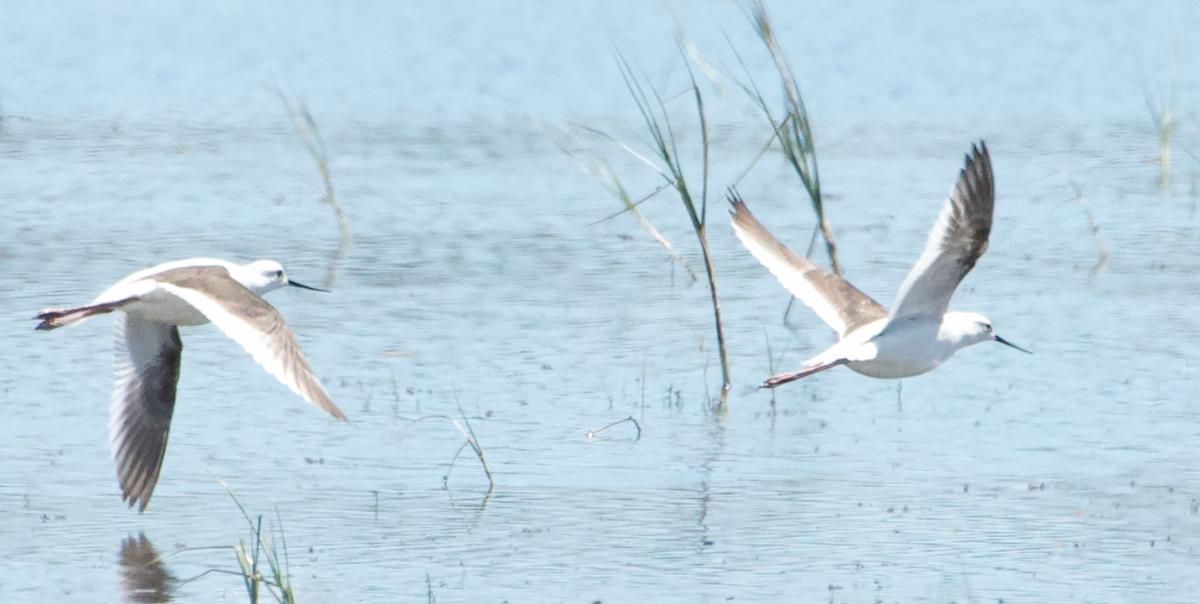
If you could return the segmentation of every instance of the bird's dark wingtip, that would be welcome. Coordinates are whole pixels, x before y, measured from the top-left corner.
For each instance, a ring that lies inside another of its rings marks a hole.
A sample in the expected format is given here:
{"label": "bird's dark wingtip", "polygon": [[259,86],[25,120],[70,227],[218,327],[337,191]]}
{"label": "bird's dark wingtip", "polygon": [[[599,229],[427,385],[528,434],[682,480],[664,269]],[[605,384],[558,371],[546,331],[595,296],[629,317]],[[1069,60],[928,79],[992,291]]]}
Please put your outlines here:
{"label": "bird's dark wingtip", "polygon": [[123,500],[127,505],[129,509],[133,509],[136,507],[139,514],[143,513],[148,505],[148,498],[143,499],[136,495],[131,494],[123,496]]}
{"label": "bird's dark wingtip", "polygon": [[731,214],[735,213],[740,208],[745,207],[745,204],[734,186],[729,186],[727,194],[727,199],[733,209],[729,210]]}
{"label": "bird's dark wingtip", "polygon": [[990,154],[986,143],[982,138],[976,143],[972,142],[972,148],[970,153],[966,155],[966,165],[969,166],[979,161],[986,159],[990,159]]}

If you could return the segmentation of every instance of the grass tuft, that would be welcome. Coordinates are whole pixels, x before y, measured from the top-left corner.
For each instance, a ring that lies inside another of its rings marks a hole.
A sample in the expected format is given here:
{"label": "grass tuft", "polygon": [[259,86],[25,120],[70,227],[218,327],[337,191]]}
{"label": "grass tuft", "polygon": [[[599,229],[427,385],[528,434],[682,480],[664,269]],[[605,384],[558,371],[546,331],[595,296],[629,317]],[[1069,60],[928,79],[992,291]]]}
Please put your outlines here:
{"label": "grass tuft", "polygon": [[242,539],[232,546],[181,548],[175,554],[187,551],[233,549],[238,563],[238,571],[216,568],[210,568],[189,579],[178,581],[176,586],[167,593],[168,598],[177,589],[210,574],[236,575],[242,579],[251,604],[257,604],[265,593],[276,602],[283,604],[295,604],[296,600],[292,584],[288,554],[281,516],[277,505],[275,509],[277,528],[264,535],[263,516],[259,515],[252,517],[225,481],[209,471],[214,479],[224,488],[246,520],[251,530],[250,540]]}
{"label": "grass tuft", "polygon": [[[250,526],[251,532],[251,545],[248,547],[244,539],[233,546],[235,551],[246,590],[251,604],[257,604],[262,593],[268,593],[278,602],[285,604],[295,604],[295,597],[292,585],[285,538],[278,508],[276,508],[276,517],[279,525],[278,536],[282,550],[282,558],[273,538],[269,535],[263,538],[263,516],[252,517],[224,481],[214,475],[215,479],[219,482],[233,500]],[[265,558],[267,569],[262,568],[260,564]],[[261,591],[260,586],[266,589]]]}

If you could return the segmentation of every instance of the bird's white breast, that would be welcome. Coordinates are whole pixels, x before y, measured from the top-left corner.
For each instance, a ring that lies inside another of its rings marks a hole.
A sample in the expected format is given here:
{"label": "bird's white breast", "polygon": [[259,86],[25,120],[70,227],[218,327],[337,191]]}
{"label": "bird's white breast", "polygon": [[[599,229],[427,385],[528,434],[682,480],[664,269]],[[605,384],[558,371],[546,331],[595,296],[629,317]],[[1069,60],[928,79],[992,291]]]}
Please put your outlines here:
{"label": "bird's white breast", "polygon": [[[941,323],[914,321],[881,330],[863,344],[857,357],[865,360],[857,361],[851,360],[847,365],[854,371],[874,378],[897,379],[919,375],[930,371],[944,363],[958,348],[939,337]],[[872,328],[870,324],[862,329]]]}
{"label": "bird's white breast", "polygon": [[156,288],[127,305],[122,306],[120,310],[147,320],[179,326],[193,326],[207,324],[210,320],[190,304],[176,296],[161,289]]}

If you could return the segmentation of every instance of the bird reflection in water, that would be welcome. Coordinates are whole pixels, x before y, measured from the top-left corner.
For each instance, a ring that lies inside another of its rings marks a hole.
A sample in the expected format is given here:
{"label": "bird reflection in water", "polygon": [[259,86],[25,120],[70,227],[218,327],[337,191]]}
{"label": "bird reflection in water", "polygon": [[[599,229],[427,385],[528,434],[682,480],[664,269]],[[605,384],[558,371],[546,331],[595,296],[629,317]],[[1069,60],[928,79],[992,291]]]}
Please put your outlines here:
{"label": "bird reflection in water", "polygon": [[124,601],[128,603],[165,603],[170,601],[170,594],[176,580],[164,566],[158,554],[143,532],[137,538],[129,537],[123,540],[120,551],[120,569],[122,576],[121,585]]}

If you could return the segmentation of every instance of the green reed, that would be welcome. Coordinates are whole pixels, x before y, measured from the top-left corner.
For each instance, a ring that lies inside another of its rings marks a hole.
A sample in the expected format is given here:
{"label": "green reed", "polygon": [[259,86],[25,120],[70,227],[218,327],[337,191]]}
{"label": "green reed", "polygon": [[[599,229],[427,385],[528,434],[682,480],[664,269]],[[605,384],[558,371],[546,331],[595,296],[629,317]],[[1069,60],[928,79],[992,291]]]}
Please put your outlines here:
{"label": "green reed", "polygon": [[701,136],[702,174],[697,197],[684,172],[669,113],[659,92],[651,85],[644,73],[639,78],[622,54],[617,50],[616,56],[623,79],[638,108],[650,137],[648,144],[652,153],[667,169],[659,170],[666,182],[678,195],[686,211],[700,247],[705,267],[713,309],[723,381],[716,408],[724,410],[731,383],[729,373],[724,329],[712,258],[707,237],[707,205],[710,159],[710,144],[703,95],[696,82],[692,66],[681,37],[677,37],[677,45],[688,75],[690,86],[684,93],[694,100],[697,120]]}

